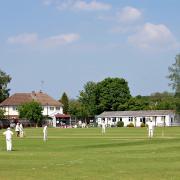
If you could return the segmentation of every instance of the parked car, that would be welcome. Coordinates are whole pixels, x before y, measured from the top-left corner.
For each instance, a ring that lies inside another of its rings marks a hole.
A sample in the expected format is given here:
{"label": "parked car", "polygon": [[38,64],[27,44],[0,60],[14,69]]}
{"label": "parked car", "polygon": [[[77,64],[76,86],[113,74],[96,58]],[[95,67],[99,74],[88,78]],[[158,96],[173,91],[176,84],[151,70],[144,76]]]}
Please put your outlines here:
{"label": "parked car", "polygon": [[4,119],[0,120],[0,129],[10,127],[10,121],[7,119]]}

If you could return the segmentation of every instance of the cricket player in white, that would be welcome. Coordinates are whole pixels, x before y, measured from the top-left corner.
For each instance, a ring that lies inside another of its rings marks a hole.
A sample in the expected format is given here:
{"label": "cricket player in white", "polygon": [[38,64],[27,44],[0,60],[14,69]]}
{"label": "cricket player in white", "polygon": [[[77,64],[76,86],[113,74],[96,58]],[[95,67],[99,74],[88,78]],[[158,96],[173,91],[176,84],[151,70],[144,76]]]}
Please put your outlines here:
{"label": "cricket player in white", "polygon": [[2,134],[6,136],[6,143],[7,151],[12,151],[12,138],[13,132],[9,129],[11,128],[7,128],[7,130]]}
{"label": "cricket player in white", "polygon": [[17,123],[15,128],[16,134],[17,132],[17,137],[21,136],[20,135],[20,128],[19,123]]}
{"label": "cricket player in white", "polygon": [[153,137],[154,127],[152,120],[151,119],[148,123],[148,134],[149,138],[152,138]]}
{"label": "cricket player in white", "polygon": [[104,119],[102,122],[102,134],[105,134],[106,126]]}
{"label": "cricket player in white", "polygon": [[47,125],[45,125],[43,129],[43,140],[46,141],[47,139]]}
{"label": "cricket player in white", "polygon": [[22,122],[19,127],[20,133],[20,137],[23,137],[24,135]]}

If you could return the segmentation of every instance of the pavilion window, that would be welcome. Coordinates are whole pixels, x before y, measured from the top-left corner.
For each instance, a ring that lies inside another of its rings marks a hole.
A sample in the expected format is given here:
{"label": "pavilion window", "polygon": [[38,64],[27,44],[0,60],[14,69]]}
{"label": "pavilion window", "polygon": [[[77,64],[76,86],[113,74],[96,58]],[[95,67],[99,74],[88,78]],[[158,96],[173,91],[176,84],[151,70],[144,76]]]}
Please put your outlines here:
{"label": "pavilion window", "polygon": [[51,106],[50,109],[52,112],[54,109],[54,107]]}

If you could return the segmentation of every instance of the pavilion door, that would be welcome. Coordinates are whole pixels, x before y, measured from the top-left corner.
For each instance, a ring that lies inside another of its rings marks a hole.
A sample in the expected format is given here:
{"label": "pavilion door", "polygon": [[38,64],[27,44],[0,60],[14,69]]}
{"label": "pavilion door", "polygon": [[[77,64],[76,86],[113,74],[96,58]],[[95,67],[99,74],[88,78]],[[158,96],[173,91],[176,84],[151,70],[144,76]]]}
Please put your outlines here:
{"label": "pavilion door", "polygon": [[142,121],[145,125],[146,123],[145,116],[144,118],[143,116]]}

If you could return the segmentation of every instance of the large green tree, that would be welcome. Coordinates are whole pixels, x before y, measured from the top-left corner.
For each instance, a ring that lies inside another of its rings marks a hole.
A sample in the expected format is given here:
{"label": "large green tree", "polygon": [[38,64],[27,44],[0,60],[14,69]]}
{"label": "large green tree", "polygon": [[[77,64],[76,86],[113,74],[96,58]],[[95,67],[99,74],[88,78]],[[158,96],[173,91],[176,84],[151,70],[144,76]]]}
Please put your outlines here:
{"label": "large green tree", "polygon": [[41,105],[37,102],[33,101],[31,102],[29,102],[22,105],[18,108],[19,113],[19,117],[21,118],[25,118],[29,120],[34,123],[36,123],[36,126],[40,125],[42,121],[43,118],[42,111],[43,110]]}
{"label": "large green tree", "polygon": [[8,96],[9,98],[9,93],[10,89],[7,88],[8,83],[10,83],[11,79],[10,75],[8,75],[4,72],[1,70],[0,71],[0,102],[1,102],[7,98]]}
{"label": "large green tree", "polygon": [[98,114],[104,111],[110,111],[114,110],[114,111],[118,110],[118,107],[127,102],[130,98],[131,97],[129,89],[128,84],[124,79],[120,78],[107,78],[102,81],[97,83],[92,82],[88,82],[88,83],[84,85],[84,90],[80,92],[79,100],[85,108],[87,111],[88,116],[93,116]]}
{"label": "large green tree", "polygon": [[83,89],[80,93],[79,100],[87,111],[89,117],[93,116],[97,114],[98,114],[99,110],[98,107],[99,97],[99,93],[97,85],[97,83],[90,81],[88,82],[84,85],[84,91]]}
{"label": "large green tree", "polygon": [[98,83],[99,99],[99,107],[101,110],[102,111],[114,111],[118,110],[119,106],[120,106],[127,102],[131,97],[130,92],[127,81],[125,79],[121,78],[107,78],[102,81]]}
{"label": "large green tree", "polygon": [[180,113],[180,54],[178,54],[178,56],[177,54],[175,58],[175,62],[176,63],[172,64],[173,65],[169,67],[169,73],[170,73],[168,77],[170,80],[171,81],[170,86],[172,86],[172,89],[175,90],[176,106],[176,111],[179,115]]}
{"label": "large green tree", "polygon": [[174,94],[166,92],[161,93],[157,92],[158,93],[154,93],[149,96],[141,96],[139,95],[135,97],[131,97],[126,103],[120,106],[119,105],[119,110],[169,110],[175,110],[175,102]]}
{"label": "large green tree", "polygon": [[135,110],[133,111],[140,110],[145,110],[149,109],[149,99],[148,97],[144,97],[139,95],[135,97],[132,97],[127,101],[123,104],[121,104],[118,108],[118,110],[123,110],[121,111],[128,110]]}
{"label": "large green tree", "polygon": [[68,114],[69,110],[69,100],[67,94],[64,92],[62,95],[61,100],[60,100],[63,105],[63,112],[64,114]]}
{"label": "large green tree", "polygon": [[85,107],[80,101],[75,99],[71,99],[69,102],[69,112],[72,118],[72,119],[79,120],[77,119],[82,120],[86,120],[87,116],[88,118],[88,113],[86,108]]}
{"label": "large green tree", "polygon": [[175,102],[176,103],[174,96],[174,93],[162,92],[164,93],[162,93],[157,92],[150,95],[148,99],[149,99],[149,109],[156,110],[175,110],[176,108]]}
{"label": "large green tree", "polygon": [[174,89],[177,96],[180,96],[180,54],[178,54],[175,58],[175,62],[176,63],[172,64],[173,65],[169,67],[169,73],[170,73],[168,77],[170,79],[171,83],[168,85],[172,86],[173,90]]}

